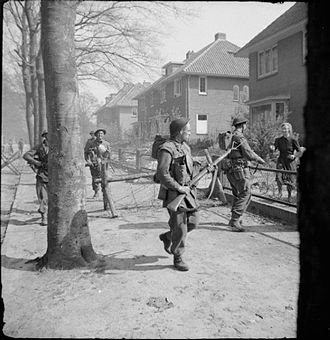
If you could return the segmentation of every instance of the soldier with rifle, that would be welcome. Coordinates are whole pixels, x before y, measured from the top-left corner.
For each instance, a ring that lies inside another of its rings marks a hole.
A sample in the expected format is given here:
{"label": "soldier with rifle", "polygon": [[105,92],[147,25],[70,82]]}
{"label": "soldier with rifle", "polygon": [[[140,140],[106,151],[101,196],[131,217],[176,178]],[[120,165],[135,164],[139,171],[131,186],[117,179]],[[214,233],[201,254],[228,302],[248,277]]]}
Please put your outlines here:
{"label": "soldier with rifle", "polygon": [[230,183],[232,189],[233,199],[231,213],[231,219],[229,222],[232,231],[239,232],[245,231],[241,223],[241,217],[246,210],[251,200],[251,179],[250,170],[248,166],[248,161],[255,161],[258,163],[263,164],[266,162],[252,150],[243,134],[246,128],[247,119],[241,116],[237,116],[233,121],[233,125],[235,129],[232,136],[231,145],[234,146],[235,144],[239,147],[232,149],[228,156],[226,168],[224,170]]}
{"label": "soldier with rifle", "polygon": [[101,183],[96,181],[97,179],[101,179],[101,161],[110,159],[110,152],[111,150],[109,141],[104,140],[104,136],[106,133],[106,129],[99,129],[94,132],[96,137],[97,138],[89,143],[88,148],[85,153],[86,166],[90,167],[92,178],[92,187],[94,191],[94,195],[93,198],[97,198],[99,195]]}
{"label": "soldier with rifle", "polygon": [[26,160],[36,174],[36,191],[39,203],[38,211],[41,215],[41,225],[47,225],[48,198],[48,153],[49,149],[48,142],[48,132],[44,130],[41,136],[43,139],[42,143],[37,145],[23,155],[23,159]]}

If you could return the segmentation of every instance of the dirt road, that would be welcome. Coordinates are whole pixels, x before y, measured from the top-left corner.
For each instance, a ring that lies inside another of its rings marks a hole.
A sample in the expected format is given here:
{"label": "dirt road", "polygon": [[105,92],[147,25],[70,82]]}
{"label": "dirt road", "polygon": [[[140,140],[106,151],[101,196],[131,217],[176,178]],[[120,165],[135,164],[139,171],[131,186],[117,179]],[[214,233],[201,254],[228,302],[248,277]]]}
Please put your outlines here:
{"label": "dirt road", "polygon": [[[154,195],[158,189],[149,182],[114,183],[111,187],[120,217],[112,220],[103,209],[102,198],[98,201],[87,198],[90,230],[95,251],[105,256],[105,266],[96,271],[82,270],[56,271],[52,270],[34,271],[32,265],[24,262],[44,254],[47,244],[47,228],[39,225],[34,187],[34,174],[27,168],[21,177],[2,249],[2,297],[5,304],[3,333],[10,337],[63,338],[138,338],[270,338],[295,337],[299,275],[298,249],[299,237],[295,227],[247,214],[244,220],[247,233],[232,233],[227,227],[230,211],[228,207],[202,207],[200,228],[189,234],[185,259],[190,266],[189,272],[177,272],[172,265],[172,257],[165,252],[158,238],[158,234],[167,230],[167,214],[156,200],[150,200],[148,208],[135,204],[142,200],[147,202],[146,193]],[[92,196],[90,182],[88,178],[88,197]]]}

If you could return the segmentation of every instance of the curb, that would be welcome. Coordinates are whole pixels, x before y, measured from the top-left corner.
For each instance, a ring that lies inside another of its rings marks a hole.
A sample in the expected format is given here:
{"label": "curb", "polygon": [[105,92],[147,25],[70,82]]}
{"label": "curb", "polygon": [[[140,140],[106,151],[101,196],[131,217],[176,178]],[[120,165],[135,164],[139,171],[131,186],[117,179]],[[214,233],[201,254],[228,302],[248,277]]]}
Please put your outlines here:
{"label": "curb", "polygon": [[[297,225],[297,215],[296,208],[286,206],[279,203],[274,204],[270,202],[269,203],[259,198],[253,196],[247,210],[249,212],[273,219],[277,219],[286,223],[294,225]],[[233,195],[227,192],[225,192],[226,197],[229,202],[231,202]]]}

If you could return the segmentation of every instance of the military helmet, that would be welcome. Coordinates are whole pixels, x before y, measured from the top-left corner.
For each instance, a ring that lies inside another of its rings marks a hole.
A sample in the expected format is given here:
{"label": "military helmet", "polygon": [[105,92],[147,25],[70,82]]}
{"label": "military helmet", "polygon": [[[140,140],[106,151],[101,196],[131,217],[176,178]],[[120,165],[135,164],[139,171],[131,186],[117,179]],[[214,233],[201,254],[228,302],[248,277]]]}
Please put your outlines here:
{"label": "military helmet", "polygon": [[243,116],[238,116],[234,118],[232,125],[235,126],[239,125],[240,124],[246,123],[248,120]]}
{"label": "military helmet", "polygon": [[170,131],[170,135],[173,136],[177,133],[179,132],[187,125],[190,120],[191,119],[179,118],[177,119],[176,119],[171,122],[169,127]]}
{"label": "military helmet", "polygon": [[41,135],[41,137],[43,137],[47,134],[49,133],[45,130],[44,130]]}
{"label": "military helmet", "polygon": [[100,128],[96,130],[94,134],[95,134],[95,137],[99,131],[101,131],[105,134],[104,135],[106,134],[106,130],[102,128]]}

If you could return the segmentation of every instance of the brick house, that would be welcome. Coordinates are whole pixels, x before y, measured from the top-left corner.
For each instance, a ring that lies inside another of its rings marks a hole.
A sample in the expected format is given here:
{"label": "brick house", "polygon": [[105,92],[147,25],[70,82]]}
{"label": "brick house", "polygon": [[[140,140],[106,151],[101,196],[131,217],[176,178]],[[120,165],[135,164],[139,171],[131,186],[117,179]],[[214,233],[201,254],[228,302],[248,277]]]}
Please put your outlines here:
{"label": "brick house", "polygon": [[215,140],[218,134],[231,128],[231,121],[233,116],[240,112],[247,112],[248,107],[245,103],[249,96],[248,79],[248,58],[235,57],[234,53],[238,51],[239,47],[228,41],[224,33],[216,33],[214,41],[197,52],[188,51],[185,60],[181,62],[170,62],[162,67],[162,77],[141,92],[135,97],[138,101],[138,135],[146,140],[152,138],[157,134],[169,134],[169,122],[176,117],[186,117],[191,119],[192,140],[211,138]]}
{"label": "brick house", "polygon": [[304,134],[303,121],[303,111],[307,98],[307,79],[306,58],[307,48],[306,43],[307,3],[301,2],[297,2],[290,8],[239,50],[235,55],[239,57],[249,57],[249,79],[250,99],[247,103],[249,107],[250,124],[254,124],[262,119],[269,120],[274,120],[279,117],[283,117],[292,124],[294,132],[298,132],[301,138]]}
{"label": "brick house", "polygon": [[131,130],[137,121],[138,102],[134,97],[141,91],[151,84],[145,81],[143,84],[139,83],[135,84],[131,83],[124,83],[124,87],[116,93],[111,93],[106,99],[106,103],[93,114],[97,117],[97,127],[101,126],[109,129],[110,133],[115,134],[117,139],[121,139],[127,131]]}

